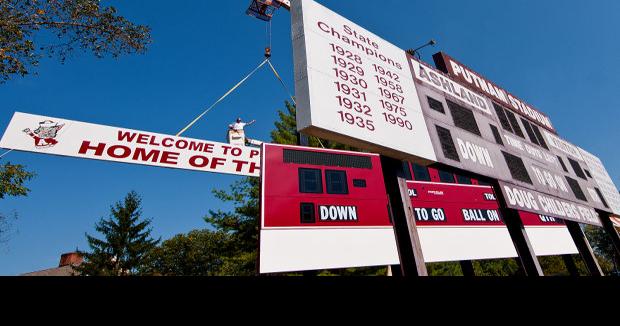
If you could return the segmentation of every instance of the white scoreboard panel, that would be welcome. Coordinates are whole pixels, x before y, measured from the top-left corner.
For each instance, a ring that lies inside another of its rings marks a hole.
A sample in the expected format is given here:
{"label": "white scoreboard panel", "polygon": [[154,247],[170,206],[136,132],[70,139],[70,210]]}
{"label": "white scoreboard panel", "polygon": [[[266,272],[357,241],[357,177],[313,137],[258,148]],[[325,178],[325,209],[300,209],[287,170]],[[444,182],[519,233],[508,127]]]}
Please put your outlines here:
{"label": "white scoreboard panel", "polygon": [[292,28],[295,63],[295,81],[297,100],[297,128],[305,134],[326,138],[357,147],[398,158],[427,163],[435,161],[435,155],[424,119],[415,86],[409,68],[406,52],[354,23],[340,16],[312,0],[293,1],[292,12]]}

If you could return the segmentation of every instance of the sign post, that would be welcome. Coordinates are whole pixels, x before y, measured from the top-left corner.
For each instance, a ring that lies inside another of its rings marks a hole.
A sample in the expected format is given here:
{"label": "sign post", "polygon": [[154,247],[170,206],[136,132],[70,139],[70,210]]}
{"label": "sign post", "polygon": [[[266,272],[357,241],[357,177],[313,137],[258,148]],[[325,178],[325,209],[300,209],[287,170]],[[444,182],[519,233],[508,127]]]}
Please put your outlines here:
{"label": "sign post", "polygon": [[568,254],[566,254],[561,256],[568,271],[571,276],[579,276],[579,272],[572,256]]}
{"label": "sign post", "polygon": [[527,276],[544,276],[542,269],[530,242],[528,236],[517,210],[508,208],[506,201],[498,183],[496,182],[494,186],[495,190],[503,217],[517,251],[522,268]]}
{"label": "sign post", "polygon": [[463,276],[470,277],[471,277],[475,276],[475,272],[473,264],[471,260],[463,260],[459,262],[463,273]]}
{"label": "sign post", "polygon": [[394,271],[394,275],[405,276],[428,276],[428,274],[423,255],[412,206],[411,201],[408,195],[408,190],[406,180],[399,175],[402,173],[402,162],[392,158],[381,156],[381,161],[385,185],[387,190],[391,212],[392,220],[394,227],[400,260],[400,273]]}

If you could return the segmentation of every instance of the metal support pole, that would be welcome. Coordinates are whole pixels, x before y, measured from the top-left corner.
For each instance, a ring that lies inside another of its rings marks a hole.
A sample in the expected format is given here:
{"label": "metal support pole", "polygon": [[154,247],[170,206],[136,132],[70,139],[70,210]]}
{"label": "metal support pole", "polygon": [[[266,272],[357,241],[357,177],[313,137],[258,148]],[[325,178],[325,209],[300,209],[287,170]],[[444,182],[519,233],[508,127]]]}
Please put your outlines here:
{"label": "metal support pole", "polygon": [[474,263],[470,260],[463,260],[459,262],[462,270],[463,276],[468,277],[472,277],[476,276],[473,264]]}
{"label": "metal support pole", "polygon": [[568,271],[570,276],[579,276],[579,272],[573,258],[571,254],[566,254],[561,256]]}
{"label": "metal support pole", "polygon": [[502,215],[518,254],[521,265],[526,276],[544,276],[542,269],[533,249],[517,210],[507,208],[506,201],[500,188],[498,183],[496,181],[494,188],[498,201]]}
{"label": "metal support pole", "polygon": [[525,272],[526,276],[544,276],[542,269],[533,249],[526,232],[521,220],[516,210],[505,208],[507,209],[502,209],[502,215],[504,216],[504,220],[507,226],[516,249],[521,263]]}
{"label": "metal support pole", "polygon": [[428,274],[422,252],[414,215],[407,189],[406,180],[400,176],[402,173],[402,162],[392,158],[381,156],[381,161],[385,185],[387,190],[396,237],[400,260],[400,268],[403,276],[427,276]]}
{"label": "metal support pole", "polygon": [[307,135],[303,134],[300,132],[298,132],[298,145],[300,146],[304,146],[308,147],[309,145],[309,138]]}
{"label": "metal support pole", "polygon": [[581,256],[591,276],[605,276],[601,268],[583,231],[578,223],[573,221],[565,220],[566,225]]}

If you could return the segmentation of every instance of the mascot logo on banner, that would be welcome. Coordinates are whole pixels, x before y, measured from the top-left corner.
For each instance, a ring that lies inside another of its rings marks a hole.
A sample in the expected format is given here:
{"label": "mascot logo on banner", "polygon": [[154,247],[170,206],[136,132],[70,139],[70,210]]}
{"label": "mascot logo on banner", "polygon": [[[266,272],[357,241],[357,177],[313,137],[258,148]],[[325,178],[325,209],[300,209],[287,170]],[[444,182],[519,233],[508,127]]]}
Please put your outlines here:
{"label": "mascot logo on banner", "polygon": [[49,148],[54,146],[59,143],[56,139],[58,132],[66,125],[62,124],[59,124],[50,120],[46,120],[39,123],[38,128],[33,131],[28,128],[22,131],[27,134],[34,139],[35,147],[38,148]]}

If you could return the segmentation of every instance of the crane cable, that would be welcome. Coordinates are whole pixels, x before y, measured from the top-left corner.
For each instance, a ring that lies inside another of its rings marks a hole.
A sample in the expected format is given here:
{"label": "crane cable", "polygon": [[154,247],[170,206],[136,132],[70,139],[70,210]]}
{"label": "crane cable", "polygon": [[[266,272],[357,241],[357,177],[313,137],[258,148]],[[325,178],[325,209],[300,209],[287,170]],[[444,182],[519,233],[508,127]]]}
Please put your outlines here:
{"label": "crane cable", "polygon": [[287,86],[286,85],[281,77],[273,65],[270,60],[267,60],[268,63],[275,76],[280,82],[281,84],[288,94],[295,106],[298,106],[294,97]]}
{"label": "crane cable", "polygon": [[282,86],[286,91],[295,106],[297,105],[296,101],[294,97],[276,69],[271,62],[269,58],[266,58],[263,62],[258,65],[255,69],[246,76],[221,97],[206,110],[198,116],[184,128],[175,135],[179,137],[189,129],[203,117],[213,109],[228,96],[232,93],[238,88],[261,68],[266,64],[268,64],[277,79],[278,79]]}
{"label": "crane cable", "polygon": [[4,153],[0,155],[0,159],[1,159],[5,156],[14,151],[12,148],[11,150],[9,150]]}
{"label": "crane cable", "polygon": [[205,115],[213,109],[218,104],[222,101],[229,95],[233,92],[262,67],[270,60],[266,59],[261,63],[249,74],[234,86],[214,103],[206,110],[197,117],[184,128],[175,135],[178,137],[180,136],[195,124],[199,120]]}

